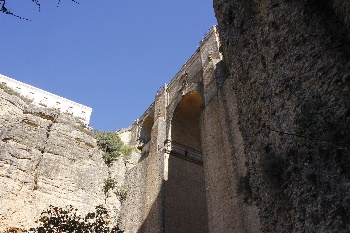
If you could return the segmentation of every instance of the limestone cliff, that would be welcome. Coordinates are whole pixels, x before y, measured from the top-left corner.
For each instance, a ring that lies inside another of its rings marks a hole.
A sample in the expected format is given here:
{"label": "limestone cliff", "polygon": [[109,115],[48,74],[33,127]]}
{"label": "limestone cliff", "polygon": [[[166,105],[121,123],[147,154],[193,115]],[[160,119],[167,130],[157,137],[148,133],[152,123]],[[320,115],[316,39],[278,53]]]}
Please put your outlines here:
{"label": "limestone cliff", "polygon": [[248,204],[255,203],[258,207],[262,232],[350,232],[350,166],[350,101],[349,97],[350,73],[350,4],[346,1],[298,1],[276,0],[261,1],[251,0],[214,0],[214,6],[218,22],[223,54],[229,73],[226,82],[233,83],[234,90],[223,91],[228,96],[235,95],[237,104],[238,120],[243,139],[246,160],[247,174],[241,178],[240,192]]}
{"label": "limestone cliff", "polygon": [[110,168],[106,166],[96,145],[96,141],[91,135],[90,131],[81,127],[81,122],[68,114],[62,114],[55,110],[35,107],[25,102],[20,98],[14,95],[10,95],[0,89],[0,203],[0,233],[7,227],[22,227],[27,228],[37,225],[33,222],[38,219],[40,213],[51,205],[64,207],[71,204],[82,214],[93,211],[95,206],[106,203],[113,217],[117,218],[121,203],[115,195],[109,195],[107,200],[103,191],[104,181],[107,177],[111,177],[122,183],[126,167],[122,159],[117,160]]}

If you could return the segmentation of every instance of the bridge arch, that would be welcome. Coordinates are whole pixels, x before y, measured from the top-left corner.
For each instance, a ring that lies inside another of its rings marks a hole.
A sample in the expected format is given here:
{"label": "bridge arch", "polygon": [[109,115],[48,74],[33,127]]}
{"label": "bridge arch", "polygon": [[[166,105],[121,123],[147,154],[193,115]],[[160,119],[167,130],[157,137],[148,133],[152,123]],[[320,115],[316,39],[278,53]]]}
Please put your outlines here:
{"label": "bridge arch", "polygon": [[165,228],[164,232],[208,232],[207,210],[203,163],[201,153],[200,120],[200,115],[203,104],[203,99],[197,91],[191,91],[182,96],[175,109],[171,120],[170,133],[168,144],[171,148],[167,166],[168,174],[165,184],[164,223]]}
{"label": "bridge arch", "polygon": [[201,152],[200,129],[200,123],[199,119],[201,110],[203,105],[203,99],[200,94],[196,91],[190,91],[181,98],[178,103],[175,109],[171,119],[171,133],[170,137],[173,145],[175,143],[196,151]]}
{"label": "bridge arch", "polygon": [[139,141],[145,144],[147,144],[151,139],[151,135],[152,129],[154,122],[154,117],[150,115],[148,115],[142,123],[142,125],[140,131]]}
{"label": "bridge arch", "polygon": [[150,144],[152,132],[152,130],[154,122],[154,116],[152,115],[148,115],[143,121],[141,125],[140,131],[139,138],[138,140],[140,144],[138,147],[138,149],[140,149],[142,155],[145,156],[149,154],[150,148]]}

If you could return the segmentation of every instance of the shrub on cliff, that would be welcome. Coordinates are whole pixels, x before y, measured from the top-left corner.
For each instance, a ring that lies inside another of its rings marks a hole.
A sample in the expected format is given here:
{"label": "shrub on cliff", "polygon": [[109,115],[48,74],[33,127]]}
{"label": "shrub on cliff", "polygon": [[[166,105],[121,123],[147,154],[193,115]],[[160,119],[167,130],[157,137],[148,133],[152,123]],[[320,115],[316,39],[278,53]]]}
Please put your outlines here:
{"label": "shrub on cliff", "polygon": [[119,186],[116,180],[111,178],[108,178],[104,180],[103,192],[104,192],[106,199],[109,195],[110,190],[114,190],[114,194],[116,195],[120,202],[121,202],[125,201],[127,197],[128,191],[127,187],[124,185]]}
{"label": "shrub on cliff", "polygon": [[117,134],[113,132],[97,131],[95,129],[94,133],[95,137],[96,138],[98,147],[104,152],[103,154],[103,158],[108,167],[109,166],[110,166],[115,159],[121,155],[121,151],[123,147],[123,143],[120,138]]}
{"label": "shrub on cliff", "polygon": [[77,215],[76,210],[72,206],[68,206],[65,208],[61,208],[50,206],[47,210],[42,212],[39,221],[41,222],[39,226],[35,228],[31,228],[28,232],[37,233],[44,233],[48,232],[53,233],[70,233],[74,232],[77,233],[84,232],[88,233],[92,232],[97,233],[121,233],[123,232],[118,225],[110,227],[109,224],[109,217],[106,209],[101,205],[95,207],[95,212],[90,212],[84,217]]}

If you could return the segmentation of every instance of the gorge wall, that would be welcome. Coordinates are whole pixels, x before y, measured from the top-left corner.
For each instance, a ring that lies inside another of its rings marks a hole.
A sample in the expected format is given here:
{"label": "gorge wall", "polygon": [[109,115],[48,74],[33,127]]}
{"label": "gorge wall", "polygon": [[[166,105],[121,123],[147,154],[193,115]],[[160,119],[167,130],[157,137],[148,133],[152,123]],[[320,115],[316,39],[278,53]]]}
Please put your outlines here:
{"label": "gorge wall", "polygon": [[350,182],[350,150],[350,95],[349,91],[350,79],[350,3],[346,1],[296,1],[274,0],[263,1],[215,0],[214,4],[222,46],[221,48],[228,71],[228,75],[224,86],[231,85],[232,89],[222,88],[228,100],[235,98],[237,105],[237,115],[246,157],[247,174],[242,180],[246,180],[245,197],[258,206],[262,232],[348,232],[350,228]]}
{"label": "gorge wall", "polygon": [[[218,21],[218,29],[213,27],[201,42],[199,47],[170,82],[157,93],[154,102],[131,127],[116,132],[128,145],[138,147],[140,151],[130,165],[121,160],[110,168],[105,166],[93,139],[81,131],[69,116],[30,106],[18,98],[0,91],[0,146],[0,181],[3,187],[0,194],[1,223],[8,225],[16,221],[26,226],[33,220],[23,219],[22,215],[36,216],[51,203],[57,205],[71,203],[84,212],[105,201],[102,193],[103,179],[112,176],[127,184],[128,195],[122,206],[121,215],[124,232],[350,232],[350,127],[350,40],[350,4],[344,1],[230,0],[214,0],[214,7]],[[108,202],[118,214],[121,203],[111,198]]]}
{"label": "gorge wall", "polygon": [[121,203],[115,195],[110,195],[106,197],[103,191],[105,178],[111,177],[116,180],[119,184],[123,184],[126,167],[122,158],[114,162],[112,166],[108,168],[102,158],[102,153],[97,147],[96,142],[90,130],[83,128],[81,120],[69,114],[60,113],[58,110],[37,107],[24,101],[17,96],[9,94],[0,89],[0,212],[0,233],[9,227],[14,227],[28,229],[39,225],[35,222],[39,217],[41,212],[48,209],[49,205],[64,207],[70,205],[78,209],[78,213],[84,215],[95,210],[95,206],[103,204],[108,208],[114,222],[117,220]]}

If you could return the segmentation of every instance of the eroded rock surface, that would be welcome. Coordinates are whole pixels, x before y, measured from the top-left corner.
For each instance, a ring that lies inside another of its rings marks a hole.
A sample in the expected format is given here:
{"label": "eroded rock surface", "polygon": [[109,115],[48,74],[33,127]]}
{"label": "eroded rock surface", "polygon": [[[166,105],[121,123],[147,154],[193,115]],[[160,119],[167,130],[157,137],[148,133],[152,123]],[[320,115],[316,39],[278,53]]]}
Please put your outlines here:
{"label": "eroded rock surface", "polygon": [[348,1],[297,1],[275,0],[262,1],[248,0],[214,0],[214,6],[218,22],[223,54],[229,73],[228,79],[234,83],[234,90],[237,102],[240,130],[242,134],[247,161],[246,165],[248,169],[246,176],[249,182],[242,186],[253,191],[245,190],[246,198],[251,199],[258,207],[262,232],[350,232],[350,210],[349,205],[350,187],[349,182],[350,172],[350,101],[349,97],[350,75],[350,25],[349,21],[350,5]]}
{"label": "eroded rock surface", "polygon": [[89,135],[89,131],[81,127],[80,122],[68,114],[61,114],[56,111],[32,106],[15,96],[6,93],[0,90],[0,198],[0,232],[7,227],[23,227],[27,229],[32,226],[36,226],[35,222],[42,211],[47,209],[49,205],[64,207],[72,204],[80,213],[85,214],[90,211],[94,211],[94,207],[105,203],[105,196],[103,192],[104,181],[108,176],[108,168],[105,164],[97,147],[95,139]]}

